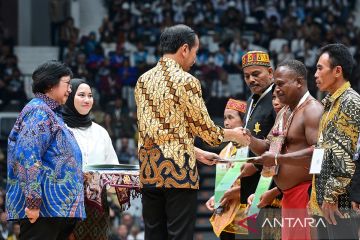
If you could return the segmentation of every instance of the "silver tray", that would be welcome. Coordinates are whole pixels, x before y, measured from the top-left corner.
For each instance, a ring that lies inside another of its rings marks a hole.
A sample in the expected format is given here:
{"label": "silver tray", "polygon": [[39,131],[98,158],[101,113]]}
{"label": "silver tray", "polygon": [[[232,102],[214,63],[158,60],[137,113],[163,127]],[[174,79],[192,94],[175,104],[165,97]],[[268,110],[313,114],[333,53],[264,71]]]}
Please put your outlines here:
{"label": "silver tray", "polygon": [[127,164],[94,164],[92,165],[88,165],[84,168],[87,170],[139,170],[139,165]]}

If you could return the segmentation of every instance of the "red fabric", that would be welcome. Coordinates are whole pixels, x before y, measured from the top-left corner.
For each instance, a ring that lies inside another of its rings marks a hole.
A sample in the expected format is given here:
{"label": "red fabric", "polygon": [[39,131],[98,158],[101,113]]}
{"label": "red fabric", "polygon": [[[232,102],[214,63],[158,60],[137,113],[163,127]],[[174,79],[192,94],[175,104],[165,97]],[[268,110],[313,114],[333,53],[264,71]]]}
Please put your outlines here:
{"label": "red fabric", "polygon": [[232,99],[230,98],[227,103],[226,108],[226,109],[230,109],[243,113],[247,112],[246,111],[246,107],[247,105],[245,101],[243,101]]}
{"label": "red fabric", "polygon": [[282,234],[282,240],[306,240],[311,239],[310,230],[310,218],[307,213],[307,209],[306,208],[309,201],[309,197],[308,190],[311,185],[311,181],[300,183],[300,184],[290,189],[283,191],[282,206],[282,217],[283,221]]}

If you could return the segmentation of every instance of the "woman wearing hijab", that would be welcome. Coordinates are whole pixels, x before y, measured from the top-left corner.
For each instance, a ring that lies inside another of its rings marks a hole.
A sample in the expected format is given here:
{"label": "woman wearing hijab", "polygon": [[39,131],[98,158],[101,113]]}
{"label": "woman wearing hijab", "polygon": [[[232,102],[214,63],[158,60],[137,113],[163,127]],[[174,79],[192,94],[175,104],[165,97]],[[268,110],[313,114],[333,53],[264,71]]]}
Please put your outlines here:
{"label": "woman wearing hijab", "polygon": [[[105,129],[96,123],[91,121],[89,114],[93,104],[93,98],[91,89],[84,79],[72,79],[71,83],[72,91],[66,103],[63,108],[63,115],[64,121],[68,127],[73,133],[81,150],[83,159],[83,171],[88,165],[97,164],[117,164],[119,163],[109,135]],[[72,237],[78,240],[82,239],[95,240],[99,240],[108,239],[109,225],[109,216],[106,201],[105,190],[102,195],[103,206],[105,207],[104,212],[88,204],[85,205],[87,217],[85,221],[77,223]]]}

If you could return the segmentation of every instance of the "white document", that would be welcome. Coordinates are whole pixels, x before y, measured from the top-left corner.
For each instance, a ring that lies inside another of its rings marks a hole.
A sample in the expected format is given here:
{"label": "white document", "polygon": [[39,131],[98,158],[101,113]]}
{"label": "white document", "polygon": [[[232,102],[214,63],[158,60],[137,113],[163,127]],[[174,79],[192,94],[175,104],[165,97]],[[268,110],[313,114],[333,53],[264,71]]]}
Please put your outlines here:
{"label": "white document", "polygon": [[325,150],[324,148],[315,148],[313,154],[311,162],[310,170],[310,174],[320,174],[321,168],[322,168],[322,164],[324,156]]}

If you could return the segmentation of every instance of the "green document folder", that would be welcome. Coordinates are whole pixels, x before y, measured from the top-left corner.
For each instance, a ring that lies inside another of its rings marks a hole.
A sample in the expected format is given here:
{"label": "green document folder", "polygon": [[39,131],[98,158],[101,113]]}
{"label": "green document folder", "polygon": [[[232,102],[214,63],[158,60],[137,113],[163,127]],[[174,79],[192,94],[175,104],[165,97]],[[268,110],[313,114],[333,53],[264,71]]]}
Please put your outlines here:
{"label": "green document folder", "polygon": [[[231,188],[231,187],[239,176],[240,174],[241,168],[244,163],[246,163],[246,159],[248,155],[249,149],[248,147],[244,147],[236,150],[236,155],[226,160],[232,161],[230,160],[236,160],[236,162],[232,163],[232,167],[228,168],[229,164],[227,163],[223,163],[217,164],[216,168],[215,191],[215,208],[218,208],[220,205],[220,201],[226,191]],[[245,161],[240,161],[243,159]]]}
{"label": "green document folder", "polygon": [[255,215],[253,214],[258,214],[260,210],[261,209],[256,206],[259,204],[261,195],[267,191],[267,189],[268,191],[271,184],[272,178],[273,177],[265,177],[261,176],[256,189],[254,198],[248,212],[248,216]]}

